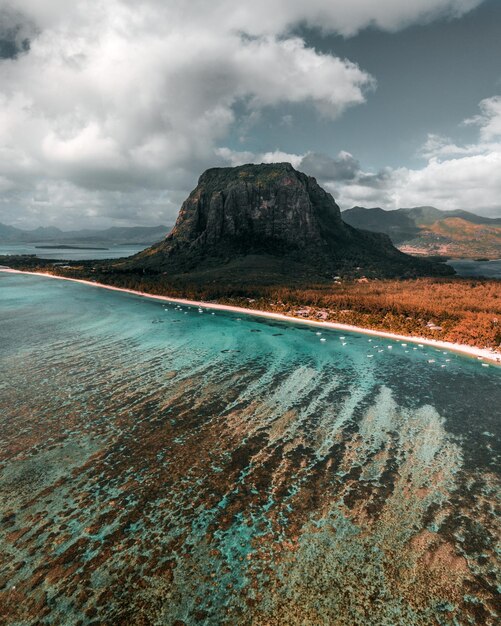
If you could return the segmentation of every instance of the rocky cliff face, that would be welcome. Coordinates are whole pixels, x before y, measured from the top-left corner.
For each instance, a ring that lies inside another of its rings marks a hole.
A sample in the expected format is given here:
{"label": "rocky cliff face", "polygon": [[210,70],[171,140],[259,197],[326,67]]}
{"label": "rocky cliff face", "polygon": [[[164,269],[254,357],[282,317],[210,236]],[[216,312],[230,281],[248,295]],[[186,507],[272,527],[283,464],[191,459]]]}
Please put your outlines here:
{"label": "rocky cliff face", "polygon": [[194,247],[217,248],[221,245],[233,245],[238,242],[238,248],[259,249],[277,246],[281,248],[301,248],[320,243],[323,238],[323,230],[330,227],[333,232],[344,229],[339,209],[331,197],[311,178],[297,171],[288,163],[272,165],[252,165],[233,168],[221,168],[208,170],[200,177],[198,185],[183,205],[174,229],[168,237],[167,242],[182,242]]}
{"label": "rocky cliff face", "polygon": [[213,267],[247,257],[266,257],[274,262],[281,258],[281,272],[287,271],[284,261],[310,268],[315,273],[326,277],[333,272],[356,270],[367,275],[408,275],[442,273],[448,271],[400,253],[391,243],[387,236],[356,230],[342,221],[339,208],[330,194],[323,190],[313,178],[297,171],[289,163],[279,163],[208,169],[200,178],[197,186],[183,204],[174,228],[164,241],[134,257],[133,264],[175,273],[200,270],[209,266]]}

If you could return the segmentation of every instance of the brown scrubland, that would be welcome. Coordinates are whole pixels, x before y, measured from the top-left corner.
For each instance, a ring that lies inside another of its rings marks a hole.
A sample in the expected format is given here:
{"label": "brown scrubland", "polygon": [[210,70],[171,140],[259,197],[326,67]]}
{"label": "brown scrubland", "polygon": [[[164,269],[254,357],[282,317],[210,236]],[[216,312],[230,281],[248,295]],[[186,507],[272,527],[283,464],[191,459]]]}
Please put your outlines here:
{"label": "brown scrubland", "polygon": [[378,330],[423,337],[486,348],[501,349],[501,281],[496,279],[442,278],[421,278],[401,280],[375,279],[343,280],[301,286],[263,285],[226,281],[194,281],[187,276],[171,278],[164,274],[112,271],[101,266],[84,263],[72,267],[41,263],[39,259],[28,262],[24,259],[10,265],[21,269],[47,272],[74,278],[84,279],[159,295],[241,306],[251,309],[263,310],[312,319],[343,323]]}

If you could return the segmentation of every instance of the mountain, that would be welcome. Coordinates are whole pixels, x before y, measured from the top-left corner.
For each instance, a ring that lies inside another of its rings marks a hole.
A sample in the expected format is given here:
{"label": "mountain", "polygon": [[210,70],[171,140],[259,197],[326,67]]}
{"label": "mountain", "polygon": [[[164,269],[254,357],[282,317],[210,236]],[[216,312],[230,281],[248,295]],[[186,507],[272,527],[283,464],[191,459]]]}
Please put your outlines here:
{"label": "mountain", "polygon": [[501,218],[490,218],[478,215],[467,211],[461,210],[443,211],[431,206],[422,206],[420,207],[406,208],[396,209],[401,213],[410,217],[416,224],[423,225],[430,225],[443,218],[459,218],[475,224],[481,224],[495,226],[501,226]]}
{"label": "mountain", "polygon": [[134,256],[116,263],[114,269],[126,271],[161,272],[201,281],[274,282],[299,282],[330,279],[336,274],[376,276],[405,276],[450,274],[450,268],[441,264],[434,264],[405,255],[396,249],[387,236],[358,230],[344,223],[339,208],[330,194],[323,190],[313,178],[295,170],[289,162],[210,169],[202,174],[196,187],[183,204],[174,228],[163,241]]}
{"label": "mountain", "polygon": [[16,239],[23,231],[14,227],[0,223],[0,242],[21,241],[18,239]]}
{"label": "mountain", "polygon": [[380,208],[366,208],[357,206],[342,213],[342,218],[347,224],[373,232],[386,233],[402,252],[420,255],[439,255],[463,258],[473,258],[482,257],[496,259],[501,258],[501,218],[488,218],[465,211],[442,211],[434,207],[427,206],[408,208],[386,211]]}
{"label": "mountain", "polygon": [[356,228],[367,230],[373,232],[384,233],[388,235],[394,244],[398,244],[414,237],[421,231],[411,216],[398,210],[392,211],[386,211],[380,208],[373,208],[369,209],[357,206],[342,212],[341,216],[344,222]]}
{"label": "mountain", "polygon": [[104,243],[117,245],[132,244],[139,244],[149,245],[164,238],[171,228],[163,225],[150,227],[113,227],[102,230],[95,230],[87,229],[72,231],[63,231],[56,227],[41,227],[31,230],[23,230],[0,223],[0,243],[31,243],[76,244]]}

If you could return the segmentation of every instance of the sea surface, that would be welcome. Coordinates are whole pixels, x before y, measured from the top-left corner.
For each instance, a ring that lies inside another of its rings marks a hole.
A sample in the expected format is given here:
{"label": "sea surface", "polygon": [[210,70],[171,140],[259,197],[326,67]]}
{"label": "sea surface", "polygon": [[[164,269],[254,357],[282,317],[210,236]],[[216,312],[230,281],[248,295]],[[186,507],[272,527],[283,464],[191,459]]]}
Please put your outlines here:
{"label": "sea surface", "polygon": [[501,278],[501,259],[486,261],[478,261],[467,259],[454,259],[447,262],[447,264],[452,266],[456,271],[459,276],[472,277]]}
{"label": "sea surface", "polygon": [[407,343],[177,305],[50,278],[0,273],[0,623],[7,625],[141,624],[364,625],[496,624],[497,578],[496,543],[499,539],[499,478],[501,369],[473,358]]}
{"label": "sea surface", "polygon": [[[45,244],[29,243],[22,243],[18,244],[8,243],[0,243],[0,255],[8,255],[29,254],[44,259],[71,260],[75,261],[84,260],[96,260],[127,257],[135,254],[147,247],[146,245],[119,245],[102,243],[89,244],[89,246],[101,247],[101,246],[109,248],[105,250],[56,248],[55,247],[43,248],[36,246],[42,246]],[[67,245],[81,246],[85,247],[85,244],[64,244]],[[57,244],[46,244],[54,247]]]}

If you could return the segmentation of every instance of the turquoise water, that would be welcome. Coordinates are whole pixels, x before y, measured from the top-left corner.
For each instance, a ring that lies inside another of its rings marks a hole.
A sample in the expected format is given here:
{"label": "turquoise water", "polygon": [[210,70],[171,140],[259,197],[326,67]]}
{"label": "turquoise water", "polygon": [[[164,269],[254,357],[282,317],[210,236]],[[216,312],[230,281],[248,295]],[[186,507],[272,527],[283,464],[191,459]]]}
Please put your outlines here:
{"label": "turquoise water", "polygon": [[13,624],[496,624],[496,543],[500,529],[495,507],[499,488],[499,423],[501,400],[501,370],[469,358],[431,348],[360,335],[176,305],[49,278],[0,273],[0,623]]}

